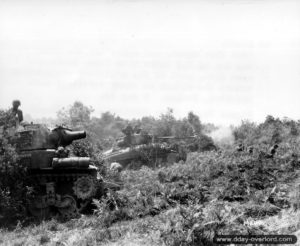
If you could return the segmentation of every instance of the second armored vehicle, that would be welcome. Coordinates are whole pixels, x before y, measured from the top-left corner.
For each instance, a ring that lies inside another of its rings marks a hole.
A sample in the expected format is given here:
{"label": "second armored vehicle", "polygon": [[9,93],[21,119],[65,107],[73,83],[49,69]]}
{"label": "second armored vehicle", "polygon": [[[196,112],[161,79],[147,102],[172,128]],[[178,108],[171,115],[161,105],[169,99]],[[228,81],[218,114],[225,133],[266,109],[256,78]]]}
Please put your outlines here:
{"label": "second armored vehicle", "polygon": [[176,137],[158,137],[151,135],[147,133],[135,133],[129,134],[125,132],[126,135],[117,141],[116,146],[108,150],[103,153],[103,159],[109,163],[116,162],[120,163],[124,167],[133,168],[137,168],[143,165],[154,167],[160,165],[164,163],[172,163],[177,162],[181,160],[186,161],[186,151],[178,144],[174,144],[168,143],[166,141]]}

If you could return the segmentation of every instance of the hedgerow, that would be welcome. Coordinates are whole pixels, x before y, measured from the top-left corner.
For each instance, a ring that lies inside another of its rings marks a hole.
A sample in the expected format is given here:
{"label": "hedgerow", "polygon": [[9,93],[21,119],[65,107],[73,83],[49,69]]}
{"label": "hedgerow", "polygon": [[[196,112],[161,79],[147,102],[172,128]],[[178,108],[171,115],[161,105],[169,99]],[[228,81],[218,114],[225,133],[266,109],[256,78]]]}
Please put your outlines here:
{"label": "hedgerow", "polygon": [[[106,179],[115,179],[122,184],[122,189],[118,191],[108,190],[107,194],[99,200],[94,200],[95,208],[95,215],[90,225],[97,231],[96,241],[107,240],[115,240],[128,230],[123,228],[119,233],[114,227],[125,222],[138,221],[138,226],[133,228],[136,232],[145,234],[149,230],[156,231],[160,241],[168,245],[213,245],[213,237],[218,234],[266,234],[276,231],[270,227],[253,222],[266,220],[272,216],[284,213],[288,209],[298,215],[299,205],[299,180],[300,168],[299,157],[300,151],[299,122],[286,119],[282,120],[269,116],[262,124],[256,124],[246,121],[233,129],[234,144],[242,143],[246,147],[244,151],[236,151],[235,146],[229,145],[224,148],[211,148],[207,151],[200,146],[213,144],[212,139],[206,136],[190,143],[190,151],[195,151],[188,154],[186,162],[176,163],[170,166],[156,167],[142,167],[138,170],[125,170],[120,173],[111,174],[107,169]],[[28,192],[26,181],[26,168],[18,164],[18,157],[9,133],[9,119],[6,111],[1,111],[0,123],[2,127],[0,165],[0,223],[8,222],[8,218],[21,219],[24,214],[25,199]],[[175,120],[171,111],[157,119],[149,117],[143,118],[140,122],[142,126],[146,126],[151,133],[167,135],[189,136],[195,133],[201,136],[203,126],[198,118],[192,114],[182,120]],[[84,108],[85,115],[77,111],[70,111],[73,127],[78,129],[87,128],[93,132],[88,138],[95,139],[96,129],[102,126],[112,132],[114,136],[118,136],[122,128],[127,122],[108,113],[103,115],[101,119],[90,118],[89,110],[76,103],[74,107]],[[85,141],[74,145],[72,150],[76,155],[85,156],[90,156],[98,160],[99,149],[103,146],[109,147],[111,142],[107,141],[101,146],[96,146],[96,142]],[[268,157],[268,148],[277,143],[279,147],[274,156]],[[246,151],[249,146],[253,147],[253,153]],[[80,121],[75,120],[78,112],[81,116]],[[296,224],[295,230],[300,229]],[[75,222],[70,222],[73,227]]]}
{"label": "hedgerow", "polygon": [[186,163],[177,163],[171,166],[154,169],[143,167],[139,170],[126,170],[122,172],[121,178],[124,185],[121,191],[115,192],[101,201],[96,201],[98,207],[96,214],[103,225],[108,228],[114,224],[126,220],[134,220],[138,218],[147,218],[147,216],[158,216],[162,223],[169,226],[159,226],[160,237],[167,245],[212,245],[214,236],[218,234],[266,234],[271,232],[266,228],[253,225],[252,220],[260,220],[275,215],[288,208],[299,208],[299,192],[296,188],[292,188],[300,172],[299,160],[295,157],[298,153],[294,153],[282,155],[280,153],[270,159],[263,156],[258,149],[252,153],[244,152],[236,152],[233,147],[232,150],[216,151],[197,153],[190,153]]}
{"label": "hedgerow", "polygon": [[30,189],[29,189],[27,185],[26,174],[26,168],[23,164],[18,161],[18,155],[15,148],[14,139],[14,132],[15,130],[14,121],[12,121],[10,116],[9,111],[0,110],[0,125],[1,129],[0,146],[0,225],[4,226],[8,226],[14,223],[18,220],[22,220],[26,215],[26,197]]}

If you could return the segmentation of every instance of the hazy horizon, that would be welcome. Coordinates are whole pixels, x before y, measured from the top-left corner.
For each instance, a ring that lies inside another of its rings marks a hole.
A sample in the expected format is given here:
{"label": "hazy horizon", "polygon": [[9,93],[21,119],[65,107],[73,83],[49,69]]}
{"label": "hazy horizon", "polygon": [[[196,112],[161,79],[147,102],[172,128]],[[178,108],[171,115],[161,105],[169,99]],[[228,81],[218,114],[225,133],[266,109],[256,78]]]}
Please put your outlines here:
{"label": "hazy horizon", "polygon": [[95,109],[94,116],[100,117],[101,113],[109,111],[126,119],[139,118],[150,115],[156,117],[172,107],[177,118],[183,118],[191,111],[198,115],[202,122],[220,125],[240,124],[241,120],[248,119],[255,122],[262,122],[268,114],[281,118],[285,117],[300,120],[300,96],[300,4],[297,0],[255,1],[216,0],[188,1],[112,0],[94,1],[44,1],[0,1],[0,108],[10,108],[12,99],[20,99],[22,103],[21,107],[24,115],[29,114],[34,118],[55,117],[57,111],[72,104],[77,100]]}
{"label": "hazy horizon", "polygon": [[[258,124],[262,123],[266,120],[267,116],[272,116],[275,118],[280,118],[278,119],[283,120],[286,118],[290,120],[300,121],[300,119],[294,119],[287,116],[279,117],[275,115],[272,115],[268,114],[260,121],[254,121],[250,119],[244,118],[239,121],[228,124],[206,121],[202,118],[200,118],[201,123],[204,124],[212,124],[217,127],[226,128],[232,126],[236,126],[240,125],[243,121],[249,121]],[[41,123],[45,124],[49,123],[50,125],[57,120],[57,115],[53,116],[51,116],[33,117],[30,113],[24,112],[26,113],[22,116],[24,117],[24,122],[29,123]],[[101,118],[101,114],[104,113],[109,112],[117,117],[119,117],[125,120],[130,120],[128,121],[141,119],[144,117],[153,117],[157,119],[159,118],[161,114],[167,113],[168,109],[172,109],[170,107],[163,112],[162,111],[160,115],[155,116],[153,115],[146,115],[146,114],[139,117],[133,118],[129,118],[123,117],[119,115],[114,112],[108,111],[101,112],[98,114],[93,113],[92,111],[91,118],[95,117],[96,118]],[[196,113],[192,111],[187,111],[186,115],[182,116],[176,116],[176,114],[173,114],[176,119],[180,120],[184,118],[187,118],[189,112],[191,112]],[[54,122],[46,122],[49,121],[49,120]],[[69,107],[65,107],[66,110]],[[84,105],[87,106],[89,105]]]}

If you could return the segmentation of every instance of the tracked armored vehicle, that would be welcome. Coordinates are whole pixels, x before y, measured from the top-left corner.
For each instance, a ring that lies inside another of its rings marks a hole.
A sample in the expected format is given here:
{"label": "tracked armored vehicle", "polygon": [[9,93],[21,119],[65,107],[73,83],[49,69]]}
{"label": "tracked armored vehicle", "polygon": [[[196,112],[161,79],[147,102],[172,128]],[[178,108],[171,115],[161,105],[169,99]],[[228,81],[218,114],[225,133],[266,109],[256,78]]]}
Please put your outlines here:
{"label": "tracked armored vehicle", "polygon": [[97,173],[97,167],[93,165],[90,158],[86,157],[79,157],[71,156],[66,146],[70,145],[75,140],[81,139],[86,137],[85,131],[76,131],[63,127],[58,127],[50,131],[46,126],[38,124],[27,124],[17,131],[16,138],[17,148],[20,158],[21,163],[27,167],[29,184],[33,189],[32,193],[28,199],[28,207],[31,214],[40,218],[46,218],[55,214],[61,217],[68,219],[76,216],[85,209],[94,197],[101,195],[102,189],[102,180]]}
{"label": "tracked armored vehicle", "polygon": [[166,141],[176,137],[159,137],[151,135],[147,133],[136,133],[134,134],[129,134],[117,140],[116,145],[112,148],[108,150],[103,153],[103,159],[110,164],[111,163],[116,162],[120,164],[124,167],[131,168],[135,169],[141,167],[139,166],[146,165],[152,167],[158,166],[167,163],[171,164],[177,162],[181,160],[186,161],[186,152],[180,145],[176,144],[171,144]]}

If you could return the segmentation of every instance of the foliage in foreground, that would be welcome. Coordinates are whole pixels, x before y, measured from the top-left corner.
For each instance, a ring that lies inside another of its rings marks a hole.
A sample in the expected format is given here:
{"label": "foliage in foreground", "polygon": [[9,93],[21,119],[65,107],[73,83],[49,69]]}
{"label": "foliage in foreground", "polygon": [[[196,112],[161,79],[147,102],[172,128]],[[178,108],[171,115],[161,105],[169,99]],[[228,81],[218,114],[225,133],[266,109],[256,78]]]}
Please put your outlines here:
{"label": "foliage in foreground", "polygon": [[[154,233],[156,242],[163,243],[167,245],[208,245],[212,243],[212,239],[215,234],[240,234],[287,233],[296,233],[300,228],[299,223],[292,223],[287,225],[285,231],[268,225],[268,220],[280,221],[288,217],[300,221],[299,214],[299,158],[299,122],[287,120],[281,120],[268,117],[264,123],[257,125],[245,122],[234,130],[235,143],[242,143],[247,146],[253,146],[255,151],[251,154],[247,152],[234,152],[231,145],[225,150],[190,154],[187,162],[157,169],[150,169],[145,167],[139,170],[126,170],[118,178],[116,173],[115,178],[123,181],[123,189],[117,192],[110,191],[102,200],[95,200],[95,216],[61,224],[56,221],[43,224],[32,229],[38,238],[37,244],[46,244],[52,242],[52,236],[46,235],[43,231],[43,225],[50,231],[78,230],[78,240],[72,241],[74,245],[118,240],[130,231],[142,235]],[[20,218],[24,210],[23,206],[27,191],[24,177],[25,168],[17,165],[17,156],[13,146],[8,141],[9,135],[4,126],[1,140],[0,214]],[[157,119],[149,117],[143,118],[140,122],[154,132],[167,135],[174,133],[191,135],[195,131],[201,132],[202,126],[199,119],[192,114],[186,119],[175,121],[171,111]],[[90,118],[89,109],[78,103],[73,105],[80,107],[82,111],[70,110],[68,118],[74,127],[92,129],[96,126],[106,128],[117,135],[126,122],[122,121],[118,122],[115,117],[109,114],[104,115],[99,121]],[[97,142],[85,142],[73,146],[73,150],[77,155],[97,157],[97,151],[103,146],[109,146],[110,142],[97,144]],[[271,145],[276,143],[280,145],[278,152],[273,158],[266,158],[264,154]],[[5,111],[1,112],[1,122],[2,126],[6,125]],[[84,238],[80,240],[81,233],[80,229],[84,229]],[[95,130],[88,138],[94,139]],[[16,228],[17,233],[23,230]],[[138,225],[133,226],[132,220]],[[9,221],[4,217],[2,221]]]}
{"label": "foliage in foreground", "polygon": [[[286,210],[295,211],[299,208],[299,188],[297,184],[300,172],[300,162],[292,157],[295,155],[278,155],[271,159],[265,158],[258,151],[252,154],[246,153],[238,153],[231,151],[215,152],[197,153],[191,154],[185,164],[178,164],[154,170],[145,167],[137,171],[127,170],[123,172],[121,178],[124,183],[123,189],[116,193],[112,193],[101,201],[95,201],[97,206],[96,213],[101,225],[108,228],[121,221],[128,221],[149,216],[158,216],[163,226],[153,229],[160,231],[160,239],[168,245],[210,245],[215,234],[267,234],[272,232],[271,228],[260,225],[256,225],[253,221],[266,219],[279,214]],[[299,229],[299,225],[295,229]]]}
{"label": "foliage in foreground", "polygon": [[14,121],[11,119],[9,111],[0,110],[0,136],[0,182],[0,225],[8,225],[12,222],[14,222],[18,219],[22,219],[26,215],[26,211],[25,207],[26,203],[26,196],[28,192],[26,180],[26,167],[21,164],[18,160],[18,156],[15,149],[14,140],[14,136],[12,133]]}
{"label": "foliage in foreground", "polygon": [[262,158],[257,154],[235,153],[229,152],[212,152],[191,154],[185,164],[179,164],[154,170],[145,167],[139,170],[125,170],[119,178],[123,183],[123,189],[117,192],[112,192],[100,201],[96,201],[95,215],[61,223],[54,220],[35,226],[17,229],[10,233],[0,232],[7,237],[17,235],[18,241],[31,242],[27,245],[50,245],[56,242],[61,242],[74,245],[84,245],[111,244],[116,241],[119,246],[121,241],[133,237],[141,239],[136,245],[212,245],[212,238],[217,234],[263,234],[282,233],[291,234],[296,233],[300,230],[299,197],[299,166],[295,166],[289,157],[279,155],[270,160]]}

